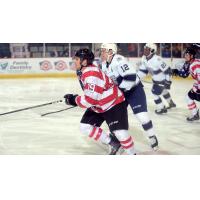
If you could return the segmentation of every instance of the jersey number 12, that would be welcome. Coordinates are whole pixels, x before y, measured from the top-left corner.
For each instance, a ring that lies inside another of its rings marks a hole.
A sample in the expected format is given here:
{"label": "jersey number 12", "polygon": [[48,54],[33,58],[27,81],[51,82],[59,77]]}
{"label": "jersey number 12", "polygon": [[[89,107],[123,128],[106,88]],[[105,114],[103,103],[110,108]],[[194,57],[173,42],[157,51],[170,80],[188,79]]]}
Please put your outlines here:
{"label": "jersey number 12", "polygon": [[124,73],[126,70],[129,70],[129,66],[126,64],[125,64],[122,66],[121,67]]}

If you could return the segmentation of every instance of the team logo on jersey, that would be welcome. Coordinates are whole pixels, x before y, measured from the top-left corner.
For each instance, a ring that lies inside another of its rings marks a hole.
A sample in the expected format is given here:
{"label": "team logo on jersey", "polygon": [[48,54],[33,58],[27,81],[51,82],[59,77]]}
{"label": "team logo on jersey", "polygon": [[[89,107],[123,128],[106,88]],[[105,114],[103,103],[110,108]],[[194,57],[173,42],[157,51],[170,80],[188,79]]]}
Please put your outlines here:
{"label": "team logo on jersey", "polygon": [[117,60],[118,62],[122,60],[123,59],[119,57],[118,59],[117,57]]}
{"label": "team logo on jersey", "polygon": [[40,65],[40,69],[46,71],[47,71],[53,68],[52,64],[50,64],[52,63],[46,60],[44,61],[43,61],[39,63]]}
{"label": "team logo on jersey", "polygon": [[59,71],[63,71],[63,70],[67,69],[67,65],[64,61],[60,60],[61,61],[54,62],[55,65],[55,69]]}
{"label": "team logo on jersey", "polygon": [[164,69],[166,66],[167,65],[163,62],[161,65],[162,68]]}

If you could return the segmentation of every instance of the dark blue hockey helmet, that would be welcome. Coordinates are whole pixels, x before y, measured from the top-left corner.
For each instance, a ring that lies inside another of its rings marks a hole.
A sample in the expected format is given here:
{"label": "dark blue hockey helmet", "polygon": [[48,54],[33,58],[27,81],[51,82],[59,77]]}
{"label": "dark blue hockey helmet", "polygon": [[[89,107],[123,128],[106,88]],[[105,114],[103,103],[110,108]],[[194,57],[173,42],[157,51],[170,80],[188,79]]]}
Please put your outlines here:
{"label": "dark blue hockey helmet", "polygon": [[94,55],[92,51],[86,48],[82,49],[80,49],[76,52],[75,57],[81,58],[80,59],[82,63],[83,60],[87,60],[87,65],[89,65],[93,64],[94,59]]}
{"label": "dark blue hockey helmet", "polygon": [[194,48],[190,47],[189,47],[185,50],[185,54],[189,54],[194,56],[192,57],[195,58],[196,52]]}

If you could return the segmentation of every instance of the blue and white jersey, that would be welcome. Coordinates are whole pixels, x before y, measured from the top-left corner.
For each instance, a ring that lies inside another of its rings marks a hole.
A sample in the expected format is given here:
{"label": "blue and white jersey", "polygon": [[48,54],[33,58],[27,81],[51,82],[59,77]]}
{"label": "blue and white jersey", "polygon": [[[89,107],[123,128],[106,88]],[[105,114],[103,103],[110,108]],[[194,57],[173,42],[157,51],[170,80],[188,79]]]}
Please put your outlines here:
{"label": "blue and white jersey", "polygon": [[115,54],[112,59],[109,65],[107,62],[102,63],[102,71],[108,75],[113,81],[122,91],[126,92],[130,90],[140,83],[140,80],[136,73],[136,71],[134,67],[130,65],[130,64],[126,58],[120,55],[116,54]]}
{"label": "blue and white jersey", "polygon": [[143,79],[148,73],[152,76],[152,80],[159,83],[165,81],[165,80],[170,81],[170,67],[165,63],[161,57],[155,54],[148,61],[145,55],[144,57],[143,55],[142,60],[141,65],[140,65],[138,73],[137,73],[140,78]]}

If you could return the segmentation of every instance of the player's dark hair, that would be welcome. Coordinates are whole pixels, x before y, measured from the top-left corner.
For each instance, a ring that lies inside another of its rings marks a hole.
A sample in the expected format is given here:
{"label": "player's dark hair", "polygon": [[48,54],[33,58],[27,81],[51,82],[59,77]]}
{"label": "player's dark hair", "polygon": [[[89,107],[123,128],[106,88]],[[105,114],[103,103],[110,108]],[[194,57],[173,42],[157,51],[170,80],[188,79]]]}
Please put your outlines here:
{"label": "player's dark hair", "polygon": [[194,48],[190,47],[188,47],[185,51],[185,55],[187,53],[194,56],[192,57],[195,58],[196,52]]}
{"label": "player's dark hair", "polygon": [[83,60],[87,60],[87,65],[89,65],[93,64],[94,59],[94,55],[92,51],[86,48],[82,49],[80,49],[76,52],[75,57],[81,58],[80,59],[82,63]]}

